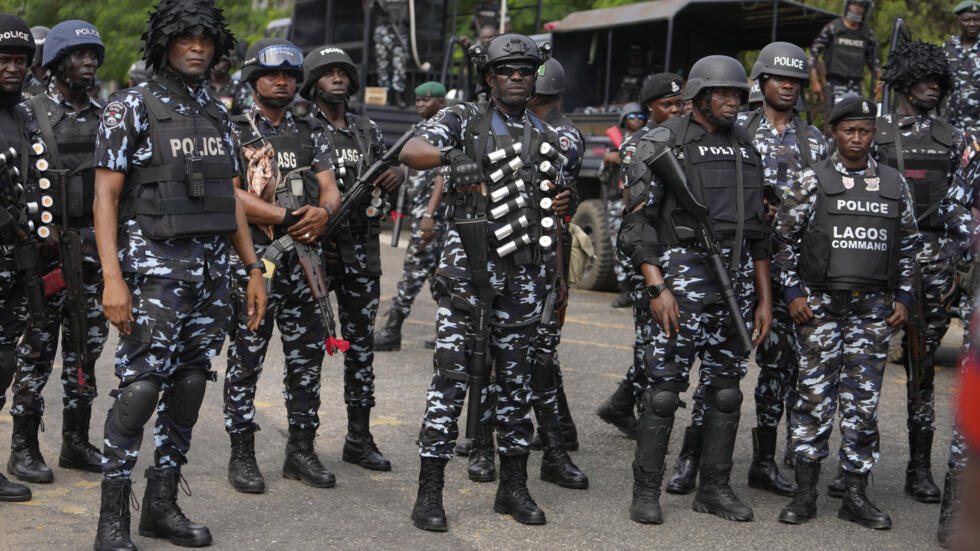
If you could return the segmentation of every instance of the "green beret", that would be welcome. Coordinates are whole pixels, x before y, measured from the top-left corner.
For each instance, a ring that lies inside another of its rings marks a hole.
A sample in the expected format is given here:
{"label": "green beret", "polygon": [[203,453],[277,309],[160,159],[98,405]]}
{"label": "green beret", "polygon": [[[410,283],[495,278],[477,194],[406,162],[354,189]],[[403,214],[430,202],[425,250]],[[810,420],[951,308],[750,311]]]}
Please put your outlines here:
{"label": "green beret", "polygon": [[417,97],[434,97],[441,98],[446,96],[447,92],[445,88],[441,83],[434,81],[429,81],[417,86],[414,90],[414,92]]}
{"label": "green beret", "polygon": [[964,0],[953,8],[953,13],[958,15],[962,12],[980,12],[980,3],[976,0]]}
{"label": "green beret", "polygon": [[830,124],[837,124],[838,122],[852,120],[875,120],[877,116],[877,105],[871,100],[863,97],[851,96],[843,99],[835,105],[834,104],[828,119]]}

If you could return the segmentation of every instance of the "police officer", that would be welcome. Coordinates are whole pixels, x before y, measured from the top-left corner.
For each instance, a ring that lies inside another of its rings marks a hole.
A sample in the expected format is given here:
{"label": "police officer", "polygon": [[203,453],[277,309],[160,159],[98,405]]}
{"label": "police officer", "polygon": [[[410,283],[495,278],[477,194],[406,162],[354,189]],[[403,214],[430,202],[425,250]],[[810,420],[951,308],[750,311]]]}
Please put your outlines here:
{"label": "police officer", "polygon": [[[537,334],[546,299],[554,281],[553,223],[540,223],[552,215],[541,201],[561,186],[562,171],[545,163],[545,152],[559,147],[556,133],[526,109],[542,57],[536,43],[524,34],[504,33],[490,40],[485,47],[472,51],[492,100],[489,104],[464,103],[441,110],[401,151],[401,161],[416,170],[447,166],[450,227],[436,277],[440,294],[437,315],[437,343],[434,359],[435,372],[427,393],[427,406],[419,436],[421,462],[418,497],[412,512],[413,523],[424,530],[445,531],[448,527],[441,497],[446,464],[454,452],[458,420],[469,384],[467,336],[478,321],[471,313],[489,308],[488,362],[492,363],[497,394],[496,407],[485,409],[484,419],[492,415],[497,432],[497,450],[501,460],[500,480],[493,509],[525,524],[545,524],[545,513],[536,506],[527,489],[527,461],[532,431],[529,413],[531,393],[552,388],[554,370],[529,358],[532,340]],[[484,161],[484,155],[514,147],[521,143],[520,156],[504,154],[497,164]],[[563,214],[568,205],[567,197],[554,201],[555,214]],[[509,179],[500,165],[516,172]],[[486,258],[486,264],[469,261],[473,258]]]}
{"label": "police officer", "polygon": [[797,326],[797,343],[800,359],[795,403],[790,414],[797,487],[793,501],[780,512],[779,521],[794,524],[804,523],[815,515],[820,462],[828,455],[828,441],[839,402],[841,411],[841,449],[838,457],[845,471],[845,490],[838,517],[874,529],[890,529],[891,519],[871,502],[865,493],[868,476],[878,456],[877,414],[889,340],[894,331],[907,321],[916,255],[921,251],[913,204],[904,178],[892,167],[877,163],[869,154],[875,130],[876,104],[867,98],[843,99],[832,111],[828,120],[838,148],[829,158],[806,170],[785,194],[775,219],[775,231],[778,238],[775,258],[789,312]]}
{"label": "police officer", "polygon": [[[783,194],[800,177],[801,172],[826,157],[826,141],[818,129],[802,120],[794,109],[809,78],[806,53],[799,47],[787,42],[773,42],[762,49],[750,77],[758,81],[764,102],[758,109],[739,114],[739,124],[748,131],[763,162],[764,182],[770,218]],[[794,348],[795,332],[776,275],[772,283],[774,299],[774,323],[769,335],[760,345],[755,358],[760,370],[755,390],[755,398],[757,425],[753,430],[753,459],[748,476],[749,486],[770,491],[779,495],[793,496],[794,486],[782,477],[774,460],[777,429],[795,382],[796,356]]]}
{"label": "police officer", "polygon": [[[348,414],[348,429],[342,457],[344,461],[358,464],[366,469],[386,471],[391,469],[391,464],[380,452],[370,432],[370,410],[375,406],[373,361],[374,357],[374,325],[380,298],[380,209],[357,207],[349,222],[326,248],[332,288],[336,294],[342,335],[350,344],[350,349],[344,356],[345,381],[344,397]],[[378,126],[368,118],[355,115],[347,110],[348,97],[357,92],[360,85],[356,68],[347,53],[337,47],[326,46],[312,50],[304,60],[304,74],[301,95],[315,103],[315,118],[323,124],[335,166],[346,174],[337,180],[342,193],[349,191],[357,176],[384,154],[386,149]],[[373,184],[387,192],[394,190],[403,180],[403,172],[388,168]]]}
{"label": "police officer", "polygon": [[[632,286],[629,280],[631,272],[628,259],[616,248],[616,237],[620,230],[625,202],[621,188],[617,186],[615,192],[609,194],[606,200],[606,212],[610,237],[615,251],[615,259],[614,270],[621,294],[610,304],[614,308],[624,308],[632,306]],[[631,102],[624,106],[620,114],[618,127],[624,130],[623,136],[624,141],[647,124],[649,117],[648,109],[639,103]],[[620,165],[619,150],[607,153],[605,161],[614,165]],[[621,184],[621,179],[615,178],[616,183]]]}
{"label": "police officer", "polygon": [[863,71],[866,65],[871,72],[874,80],[880,75],[881,70],[878,55],[878,42],[868,22],[873,6],[873,0],[844,0],[844,16],[825,25],[811,45],[809,60],[811,89],[822,103],[827,93],[818,73],[817,60],[823,54],[830,105],[834,105],[844,97],[862,94]]}
{"label": "police officer", "polygon": [[261,263],[255,255],[244,211],[235,196],[239,171],[236,139],[225,109],[210,96],[205,87],[207,69],[235,44],[212,0],[161,0],[150,14],[144,37],[144,55],[155,74],[151,82],[112,94],[104,110],[96,141],[95,230],[104,277],[103,310],[121,334],[114,365],[121,384],[105,424],[102,497],[95,549],[135,549],[130,539],[128,496],[131,491],[130,474],[136,462],[145,423],[156,412],[154,465],[146,469],[147,482],[139,526],[141,536],[166,538],[182,546],[205,546],[213,540],[207,527],[188,520],[176,503],[177,488],[208,379],[217,378],[209,364],[221,347],[232,320],[230,288],[230,241],[250,275],[245,295],[249,329],[255,330],[264,316],[265,302]]}
{"label": "police officer", "polygon": [[222,57],[210,70],[208,81],[208,92],[227,109],[230,115],[234,116],[241,115],[252,105],[253,101],[251,97],[253,90],[246,86],[247,82],[233,79],[230,74],[232,66],[231,54]]}
{"label": "police officer", "polygon": [[[236,491],[261,494],[266,488],[254,454],[254,433],[260,428],[255,421],[255,393],[274,325],[278,324],[285,360],[283,380],[289,430],[283,474],[284,478],[298,479],[313,487],[334,487],[336,477],[322,466],[314,448],[320,402],[320,374],[326,336],[318,308],[292,240],[311,246],[316,258],[305,260],[322,264],[322,256],[317,241],[330,216],[340,205],[340,195],[333,177],[332,154],[320,123],[294,117],[287,109],[296,92],[296,83],[302,79],[302,51],[288,40],[265,37],[251,46],[244,56],[242,78],[254,91],[254,102],[246,114],[233,118],[239,138],[249,163],[243,188],[235,191],[248,219],[256,253],[273,270],[265,318],[255,332],[248,329],[244,316],[236,316],[235,338],[229,350],[224,389],[224,417],[231,444],[228,478]],[[275,199],[285,193],[295,193],[292,187],[297,179],[302,185],[301,205],[296,211],[278,205]],[[245,276],[243,266],[237,266],[238,276]]]}
{"label": "police officer", "polygon": [[[922,251],[918,259],[920,281],[915,293],[923,315],[918,322],[925,348],[917,388],[912,386],[913,376],[908,377],[908,422],[910,457],[906,472],[905,492],[919,502],[938,502],[941,494],[933,481],[930,467],[935,416],[934,393],[934,356],[949,325],[949,314],[942,299],[952,285],[952,257],[956,255],[955,247],[947,235],[943,218],[939,212],[940,202],[946,195],[955,170],[959,167],[966,142],[962,132],[933,114],[948,92],[950,80],[949,64],[942,47],[919,42],[899,44],[889,55],[890,61],[881,79],[896,92],[898,103],[896,113],[879,118],[876,127],[877,161],[902,171],[911,189],[917,222],[922,235]],[[910,354],[903,354],[908,371]],[[903,339],[907,351],[908,331]]]}
{"label": "police officer", "polygon": [[[637,300],[636,297],[645,297],[646,285],[642,275],[633,270],[628,257],[617,247],[617,260],[624,261],[624,274],[628,275],[626,286],[629,290],[628,300],[632,307],[635,334],[633,350],[633,361],[615,392],[598,407],[597,414],[601,419],[615,426],[629,438],[634,439],[636,420],[634,412],[636,392],[641,392],[645,385],[636,379],[642,376],[643,353],[651,341],[654,321],[646,300]],[[645,82],[640,95],[649,115],[646,125],[627,136],[616,155],[621,167],[620,173],[623,190],[627,187],[630,178],[628,169],[640,138],[652,129],[673,117],[680,115],[683,106],[682,93],[684,82],[682,77],[673,73],[659,73],[651,76]],[[607,216],[622,218],[626,203],[625,193],[619,191],[620,195],[616,200],[607,202]],[[688,440],[694,441],[685,436],[685,450],[689,451]],[[618,236],[621,220],[612,235]],[[692,473],[696,474],[697,466],[693,465]]]}
{"label": "police officer", "polygon": [[[443,192],[443,176],[441,170],[414,171],[408,170],[406,176],[406,185],[412,186],[404,192],[410,196],[411,234],[403,266],[402,276],[397,285],[397,290],[384,327],[374,335],[375,351],[401,350],[401,327],[411,310],[411,306],[427,279],[432,277],[437,267],[443,244],[447,222],[445,216],[445,209],[441,204]],[[445,106],[446,89],[440,82],[430,81],[415,87],[415,110],[423,120],[428,120]]]}
{"label": "police officer", "polygon": [[[96,395],[94,366],[108,335],[108,325],[101,308],[102,277],[94,236],[92,206],[94,195],[94,169],[92,159],[102,106],[90,98],[86,91],[105,57],[105,48],[95,27],[86,21],[71,20],[58,23],[47,35],[42,66],[52,74],[48,90],[24,102],[32,130],[32,142],[43,141],[47,147],[48,170],[44,174],[48,196],[55,199],[55,223],[61,226],[67,214],[68,226],[59,230],[79,235],[81,265],[64,264],[63,270],[81,270],[86,335],[74,334],[70,322],[74,305],[68,298],[68,289],[62,288],[48,298],[48,316],[32,319],[18,348],[18,371],[14,381],[11,414],[15,422],[9,468],[19,479],[34,482],[52,482],[53,475],[40,454],[34,455],[31,450],[44,410],[42,391],[50,376],[58,344],[58,335],[62,331],[62,383],[63,409],[62,442],[59,461],[61,467],[101,473],[101,453],[88,439],[92,403]],[[78,339],[85,356],[77,358]],[[53,261],[47,268],[59,269]]]}
{"label": "police officer", "polygon": [[43,46],[50,28],[39,25],[31,27],[30,31],[34,39],[37,48],[30,66],[30,73],[24,83],[23,90],[23,99],[27,100],[34,96],[43,94],[47,91],[49,82],[49,75],[47,70],[42,63],[43,55]]}
{"label": "police officer", "polygon": [[388,99],[389,104],[404,107],[404,98],[406,71],[406,63],[408,54],[406,22],[410,16],[408,0],[371,0],[374,27],[373,32],[374,53],[377,64],[378,85],[392,93]]}
{"label": "police officer", "polygon": [[615,104],[623,105],[637,100],[639,94],[642,89],[643,76],[646,72],[646,54],[642,45],[638,44],[630,45],[626,54],[626,72],[614,97],[613,102]]}
{"label": "police officer", "polygon": [[[14,205],[3,204],[4,209],[12,208],[22,214],[26,213],[26,203],[31,200],[31,191],[37,189],[38,175],[36,168],[38,162],[47,163],[42,142],[36,149],[32,144],[25,111],[17,105],[21,100],[22,86],[35,51],[35,43],[28,25],[18,16],[0,13],[0,146],[5,150],[13,146],[19,157],[13,165],[19,169],[22,176],[17,182],[25,188]],[[25,273],[19,267],[15,253],[22,249],[37,264],[37,257],[33,242],[33,235],[21,228],[24,236],[13,237],[5,230],[0,239],[0,410],[6,401],[6,390],[10,385],[17,367],[16,347],[28,319],[30,286]],[[28,487],[9,481],[0,473],[0,501],[29,501],[32,493]],[[31,442],[32,457],[41,458],[36,439]],[[27,222],[22,215],[17,222],[24,226]],[[33,290],[38,293],[41,289],[35,285]],[[39,277],[36,268],[33,276]]]}
{"label": "police officer", "polygon": [[945,113],[947,119],[953,126],[973,135],[980,133],[980,46],[977,39],[980,34],[980,3],[976,0],[964,0],[952,8],[961,30],[960,35],[952,35],[946,39],[944,46],[950,65],[952,80],[946,100]]}

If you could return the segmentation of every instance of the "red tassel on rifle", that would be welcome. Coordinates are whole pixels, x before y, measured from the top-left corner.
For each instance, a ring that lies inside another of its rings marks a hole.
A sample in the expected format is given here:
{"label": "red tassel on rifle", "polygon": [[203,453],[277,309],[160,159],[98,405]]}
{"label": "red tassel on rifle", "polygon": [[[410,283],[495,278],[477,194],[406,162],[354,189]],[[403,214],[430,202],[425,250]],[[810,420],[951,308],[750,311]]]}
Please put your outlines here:
{"label": "red tassel on rifle", "polygon": [[349,341],[332,337],[326,338],[326,348],[328,355],[332,356],[334,352],[338,350],[342,353],[346,353],[349,349],[350,345]]}

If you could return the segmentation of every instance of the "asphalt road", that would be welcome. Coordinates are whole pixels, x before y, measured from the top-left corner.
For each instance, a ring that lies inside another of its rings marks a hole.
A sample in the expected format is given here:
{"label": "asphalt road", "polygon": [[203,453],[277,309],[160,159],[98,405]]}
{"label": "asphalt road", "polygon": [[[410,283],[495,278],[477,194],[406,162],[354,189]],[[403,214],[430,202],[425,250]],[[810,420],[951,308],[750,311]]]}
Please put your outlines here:
{"label": "asphalt road", "polygon": [[[775,519],[788,500],[746,487],[746,476],[751,457],[751,429],[755,424],[752,391],[758,370],[753,364],[742,386],[745,397],[732,478],[734,490],[755,510],[755,522],[735,523],[691,511],[692,496],[663,495],[665,523],[655,527],[630,522],[631,462],[636,446],[594,415],[595,408],[612,391],[631,360],[632,320],[628,310],[609,308],[613,294],[573,290],[560,352],[567,390],[582,445],[572,458],[592,479],[589,490],[567,490],[538,480],[539,454],[535,452],[529,463],[531,493],[547,514],[548,525],[530,528],[491,511],[496,484],[475,484],[466,479],[464,457],[449,464],[444,499],[450,525],[448,534],[429,533],[413,528],[409,516],[417,488],[418,458],[415,443],[431,371],[432,353],[421,342],[434,334],[434,306],[426,287],[405,325],[402,351],[376,355],[378,407],[374,410],[373,431],[376,441],[395,467],[388,474],[367,471],[339,460],[347,421],[342,396],[342,363],[337,356],[324,361],[320,435],[316,443],[323,462],[339,479],[335,489],[316,489],[280,477],[287,427],[281,391],[282,350],[277,340],[271,346],[258,393],[257,457],[269,490],[263,495],[237,494],[226,481],[229,441],[223,429],[221,382],[209,386],[184,472],[194,496],[180,495],[179,504],[192,519],[210,526],[216,549],[256,550],[273,549],[642,549],[937,549],[934,534],[940,507],[918,503],[903,494],[904,470],[908,451],[905,423],[905,374],[900,365],[888,364],[880,410],[881,459],[874,471],[870,495],[894,520],[890,531],[872,531],[836,518],[837,501],[821,494],[817,518],[803,526],[782,525]],[[0,503],[0,549],[91,548],[98,516],[101,475],[61,469],[57,465],[61,426],[59,385],[55,376],[43,393],[50,406],[40,448],[55,472],[54,484],[32,486],[34,500],[20,504]],[[951,431],[951,394],[955,381],[952,367],[962,329],[958,324],[948,333],[936,375],[937,413],[933,474],[941,485]],[[110,405],[109,390],[115,387],[111,353],[104,353],[97,366],[100,392],[93,416],[93,440],[101,440],[103,418]],[[384,247],[383,312],[400,274],[402,255]],[[134,476],[134,489],[141,498],[144,485],[142,471],[152,460],[152,433],[149,429]],[[680,446],[688,410],[679,410],[668,460],[671,464]],[[134,542],[142,549],[174,549],[166,540],[150,540],[135,535],[138,512],[133,513]],[[9,410],[0,415],[0,453],[6,454],[11,425]],[[832,461],[824,466],[821,489],[832,474]],[[225,356],[214,361],[214,368],[224,374]],[[113,332],[106,350],[114,350],[116,336]],[[782,450],[784,433],[781,429],[777,449]],[[839,445],[835,430],[831,450]]]}

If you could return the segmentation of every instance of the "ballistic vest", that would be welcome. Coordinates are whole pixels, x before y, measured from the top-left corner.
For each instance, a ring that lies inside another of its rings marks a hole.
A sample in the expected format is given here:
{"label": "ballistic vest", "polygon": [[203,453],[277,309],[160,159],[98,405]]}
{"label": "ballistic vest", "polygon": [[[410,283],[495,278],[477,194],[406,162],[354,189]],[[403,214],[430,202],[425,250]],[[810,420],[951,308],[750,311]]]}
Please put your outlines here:
{"label": "ballistic vest", "polygon": [[826,51],[824,58],[828,80],[848,81],[863,80],[863,70],[866,63],[866,46],[871,37],[871,31],[867,25],[862,23],[856,31],[845,26],[843,19],[837,19],[831,23],[833,28],[832,39]]}

